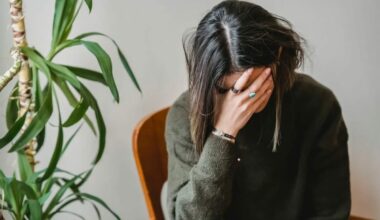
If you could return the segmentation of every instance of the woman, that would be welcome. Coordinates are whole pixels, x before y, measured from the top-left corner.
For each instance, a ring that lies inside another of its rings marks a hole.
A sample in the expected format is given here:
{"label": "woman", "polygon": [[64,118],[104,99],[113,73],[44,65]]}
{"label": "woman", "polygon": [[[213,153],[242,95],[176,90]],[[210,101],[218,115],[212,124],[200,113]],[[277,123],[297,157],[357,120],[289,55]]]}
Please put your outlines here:
{"label": "woman", "polygon": [[285,219],[294,220],[298,219],[339,220],[348,219],[351,207],[350,176],[347,140],[348,136],[340,105],[333,91],[309,76],[295,71],[303,62],[304,52],[301,45],[303,38],[293,31],[290,23],[285,19],[270,13],[258,5],[242,1],[224,1],[213,7],[203,18],[192,36],[184,45],[189,76],[189,89],[182,93],[173,104],[167,116],[165,135],[168,153],[167,203],[169,219],[232,219],[237,220],[241,219],[258,220]]}

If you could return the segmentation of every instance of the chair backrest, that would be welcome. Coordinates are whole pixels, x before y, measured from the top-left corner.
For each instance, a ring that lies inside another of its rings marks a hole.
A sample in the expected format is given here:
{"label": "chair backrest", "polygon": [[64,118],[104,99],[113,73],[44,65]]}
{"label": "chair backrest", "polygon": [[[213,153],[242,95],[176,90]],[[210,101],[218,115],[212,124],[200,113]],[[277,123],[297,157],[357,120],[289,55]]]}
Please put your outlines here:
{"label": "chair backrest", "polygon": [[[162,186],[167,179],[167,158],[168,158],[165,139],[164,135],[166,118],[170,106],[169,106],[146,116],[138,122],[133,131],[132,144],[134,156],[144,195],[148,210],[149,218],[152,220],[164,220],[160,199]],[[370,219],[354,216],[350,216],[350,220],[370,220]]]}
{"label": "chair backrest", "polygon": [[167,178],[167,157],[166,144],[164,135],[166,118],[170,106],[169,106],[146,116],[138,122],[133,131],[132,144],[134,156],[144,195],[148,210],[149,218],[152,220],[164,220],[164,216],[162,210],[160,200],[161,190],[164,183]]}

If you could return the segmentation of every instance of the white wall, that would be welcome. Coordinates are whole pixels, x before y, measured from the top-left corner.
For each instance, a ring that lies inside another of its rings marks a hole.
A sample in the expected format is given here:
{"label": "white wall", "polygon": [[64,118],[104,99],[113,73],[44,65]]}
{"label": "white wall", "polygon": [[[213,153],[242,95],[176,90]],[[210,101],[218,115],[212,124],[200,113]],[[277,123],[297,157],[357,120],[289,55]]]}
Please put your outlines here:
{"label": "white wall", "polygon": [[[143,97],[138,93],[119,62],[113,46],[109,41],[97,38],[112,55],[114,61],[114,74],[120,89],[121,103],[118,105],[113,102],[108,90],[91,84],[91,88],[95,89],[108,126],[107,148],[103,159],[86,185],[85,190],[100,196],[125,219],[147,219],[148,217],[131,149],[131,136],[134,125],[146,114],[168,105],[186,88],[186,76],[184,59],[181,43],[182,34],[189,28],[194,27],[207,10],[220,1],[184,0],[138,0],[119,1],[115,0],[101,1],[94,1],[93,13],[89,15],[86,10],[82,11],[73,31],[74,35],[86,31],[99,31],[109,34],[118,42],[125,53],[142,87]],[[375,68],[379,62],[380,14],[376,12],[380,7],[380,2],[375,0],[357,1],[311,1],[289,0],[285,1],[260,0],[254,1],[268,10],[284,17],[291,21],[298,32],[308,40],[311,46],[308,52],[311,60],[306,60],[306,67],[304,71],[334,90],[342,106],[345,120],[349,130],[349,140],[353,197],[353,214],[380,219],[380,177],[378,172],[380,151],[378,147],[379,140],[380,120],[376,113],[380,112],[379,88],[380,77]],[[54,1],[24,0],[28,42],[45,54],[49,50]],[[86,169],[94,156],[97,140],[91,133],[84,125],[80,137],[76,138],[59,167],[78,172]],[[8,54],[11,44],[7,1],[0,1],[0,69],[3,73],[11,63]],[[74,48],[56,58],[60,62],[98,69],[96,60],[82,48]],[[39,157],[41,167],[47,164],[52,147],[54,143],[55,130],[51,125],[45,148]],[[9,156],[4,149],[0,155],[0,167],[9,174],[15,166],[14,156]],[[95,216],[91,207],[77,204],[71,207],[93,220]],[[0,103],[4,103],[9,93],[9,88],[0,94]],[[70,108],[63,106],[64,116],[70,112]],[[0,133],[4,134],[4,123],[1,119]],[[4,116],[4,105],[1,106],[0,117]],[[104,212],[105,219],[112,219],[108,213]],[[62,220],[68,217],[61,215]],[[72,133],[67,131],[66,137]],[[52,123],[56,123],[55,116]]]}

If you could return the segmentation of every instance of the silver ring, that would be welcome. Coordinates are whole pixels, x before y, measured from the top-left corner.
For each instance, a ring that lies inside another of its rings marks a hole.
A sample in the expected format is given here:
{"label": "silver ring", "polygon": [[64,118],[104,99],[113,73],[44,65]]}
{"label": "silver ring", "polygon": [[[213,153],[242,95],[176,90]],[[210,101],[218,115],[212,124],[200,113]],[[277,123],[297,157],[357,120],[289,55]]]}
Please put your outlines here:
{"label": "silver ring", "polygon": [[250,97],[248,98],[254,98],[256,94],[255,92],[249,92],[248,96]]}
{"label": "silver ring", "polygon": [[236,94],[240,93],[241,90],[236,89],[233,87],[231,87],[231,91]]}

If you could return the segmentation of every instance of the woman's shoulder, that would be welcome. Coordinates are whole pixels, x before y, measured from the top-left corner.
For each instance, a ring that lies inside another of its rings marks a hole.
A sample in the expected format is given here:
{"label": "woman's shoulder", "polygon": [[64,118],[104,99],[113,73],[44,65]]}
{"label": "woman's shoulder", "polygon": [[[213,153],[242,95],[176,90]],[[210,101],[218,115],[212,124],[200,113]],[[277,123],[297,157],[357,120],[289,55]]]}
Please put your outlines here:
{"label": "woman's shoulder", "polygon": [[314,99],[323,98],[323,99],[329,96],[333,96],[335,94],[334,93],[331,88],[330,88],[315,78],[315,77],[305,73],[300,72],[296,72],[295,82],[292,88],[292,90],[293,94],[299,98],[312,98]]}
{"label": "woman's shoulder", "polygon": [[322,121],[328,118],[333,117],[341,117],[342,111],[341,106],[337,97],[334,91],[326,85],[321,82],[314,77],[305,73],[297,72],[295,82],[292,88],[289,92],[292,98],[293,108],[296,113],[297,117],[302,119],[300,121],[308,122],[313,121]]}
{"label": "woman's shoulder", "polygon": [[319,108],[333,104],[339,104],[338,99],[334,91],[326,85],[320,81],[315,78],[315,77],[305,73],[300,72],[296,72],[296,79],[290,92],[292,96],[296,102],[295,104],[301,105],[304,107],[315,108]]}
{"label": "woman's shoulder", "polygon": [[173,103],[170,107],[167,116],[167,123],[175,124],[178,123],[184,123],[188,120],[189,112],[189,91],[187,88],[186,90],[180,93],[176,98]]}
{"label": "woman's shoulder", "polygon": [[177,97],[174,101],[172,106],[170,107],[173,108],[181,108],[188,112],[190,104],[189,106],[189,89],[185,89],[187,90],[182,91]]}
{"label": "woman's shoulder", "polygon": [[185,137],[187,141],[190,141],[190,135],[189,130],[190,132],[189,125],[190,127],[189,112],[189,94],[188,89],[179,94],[170,107],[167,114],[166,119],[166,133],[169,134],[173,134],[177,136],[184,137]]}

